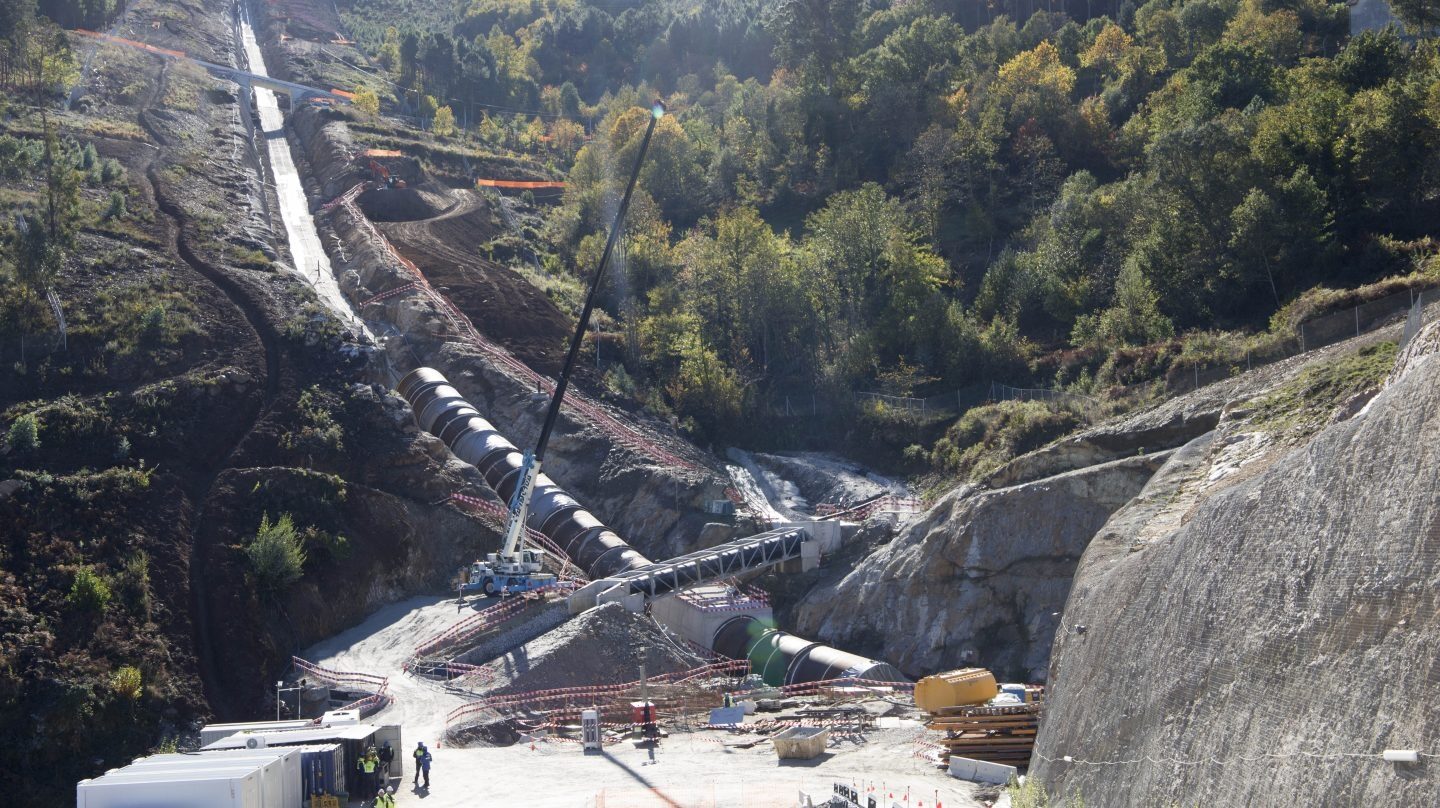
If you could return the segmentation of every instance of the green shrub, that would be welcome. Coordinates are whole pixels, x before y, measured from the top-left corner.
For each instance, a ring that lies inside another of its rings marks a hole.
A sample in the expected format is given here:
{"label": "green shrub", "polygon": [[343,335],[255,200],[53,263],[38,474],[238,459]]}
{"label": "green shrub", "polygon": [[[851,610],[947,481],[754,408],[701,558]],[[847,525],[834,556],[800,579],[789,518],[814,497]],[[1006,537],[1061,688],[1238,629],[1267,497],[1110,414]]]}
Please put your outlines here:
{"label": "green shrub", "polygon": [[[1050,802],[1048,795],[1042,785],[1034,777],[1027,777],[1023,784],[1013,778],[1007,787],[1007,792],[1011,799],[1012,808],[1049,808]],[[1083,802],[1080,802],[1078,808],[1083,808]]]}
{"label": "green shrub", "polygon": [[143,677],[141,672],[137,667],[127,665],[119,668],[111,675],[110,682],[111,689],[117,696],[132,701],[138,700],[143,693]]}
{"label": "green shrub", "polygon": [[150,593],[149,556],[142,550],[127,558],[123,568],[113,578],[113,588],[123,604],[134,614],[146,620],[150,620],[152,607]]}
{"label": "green shrub", "polygon": [[1038,448],[1072,431],[1083,423],[1081,417],[1072,410],[1036,401],[1006,401],[969,409],[936,444],[931,453],[931,462],[937,469],[974,480],[984,477],[1015,457]]}
{"label": "green shrub", "polygon": [[313,525],[300,532],[302,543],[308,555],[311,550],[319,550],[322,560],[341,561],[350,557],[352,550],[349,540],[343,535],[321,530]]}
{"label": "green shrub", "polygon": [[82,567],[75,575],[67,599],[71,606],[82,612],[98,613],[104,610],[113,595],[107,582],[90,567]]}
{"label": "green shrub", "polygon": [[108,186],[113,184],[121,180],[125,177],[125,170],[122,164],[112,158],[106,158],[101,165],[101,179],[104,184]]}
{"label": "green shrub", "polygon": [[124,195],[117,190],[110,193],[106,210],[104,214],[104,218],[109,219],[123,218],[127,216],[128,212]]}
{"label": "green shrub", "polygon": [[255,537],[244,550],[248,556],[260,590],[270,594],[278,593],[298,581],[303,575],[303,568],[306,558],[302,540],[295,528],[290,513],[282,514],[278,521],[272,523],[265,513]]}
{"label": "green shrub", "polygon": [[37,450],[40,445],[38,434],[39,430],[38,420],[33,413],[28,413],[17,418],[11,425],[7,440],[10,450],[22,454],[28,454]]}
{"label": "green shrub", "polygon": [[288,431],[280,438],[281,445],[287,449],[309,452],[324,451],[342,452],[344,448],[344,428],[335,420],[332,410],[339,405],[331,395],[322,390],[317,384],[301,392],[297,402],[297,413],[300,423],[298,430]]}

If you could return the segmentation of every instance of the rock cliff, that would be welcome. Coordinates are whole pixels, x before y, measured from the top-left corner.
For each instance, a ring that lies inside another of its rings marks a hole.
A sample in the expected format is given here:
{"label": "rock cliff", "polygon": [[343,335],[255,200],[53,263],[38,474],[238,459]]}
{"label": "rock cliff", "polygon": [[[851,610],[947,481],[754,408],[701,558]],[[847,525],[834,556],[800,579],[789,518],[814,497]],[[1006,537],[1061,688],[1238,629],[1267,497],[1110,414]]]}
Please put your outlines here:
{"label": "rock cliff", "polygon": [[[1011,461],[981,482],[952,490],[890,541],[856,559],[849,574],[818,576],[792,606],[787,592],[781,611],[799,632],[892,662],[913,677],[970,664],[986,665],[1008,680],[1045,681],[1052,643],[1082,553],[1104,553],[1090,543],[1099,531],[1114,547],[1136,547],[1179,528],[1199,501],[1259,474],[1328,423],[1360,412],[1389,373],[1397,327],[1260,368],[1083,430]],[[851,563],[849,547],[834,563]]]}
{"label": "rock cliff", "polygon": [[[1382,390],[1347,391],[1325,420],[1308,419],[1283,389],[1226,408],[1215,429],[1175,452],[1138,497],[1113,515],[1085,552],[1057,635],[1033,775],[1052,796],[1088,805],[1431,805],[1440,800],[1440,784],[1432,763],[1390,764],[1378,758],[1386,747],[1435,752],[1431,730],[1440,711],[1440,669],[1433,663],[1440,651],[1440,522],[1436,519],[1440,428],[1440,323],[1423,330],[1401,355]],[[1314,391],[1317,373],[1290,383]]]}
{"label": "rock cliff", "polygon": [[794,610],[795,630],[859,652],[877,654],[913,677],[966,664],[984,664],[1006,678],[1029,680],[1043,678],[1058,614],[1068,593],[1070,578],[1089,540],[1112,512],[1134,497],[1169,454],[1159,453],[1122,459],[999,490],[965,486],[951,492],[891,541],[863,560],[835,586],[812,590]]}

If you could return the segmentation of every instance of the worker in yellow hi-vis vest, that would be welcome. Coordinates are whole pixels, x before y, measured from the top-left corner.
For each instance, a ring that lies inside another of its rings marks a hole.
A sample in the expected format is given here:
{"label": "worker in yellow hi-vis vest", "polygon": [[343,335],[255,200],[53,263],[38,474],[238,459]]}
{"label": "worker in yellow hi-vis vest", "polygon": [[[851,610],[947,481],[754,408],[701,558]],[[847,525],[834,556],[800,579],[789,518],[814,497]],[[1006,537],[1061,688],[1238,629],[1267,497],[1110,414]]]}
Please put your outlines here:
{"label": "worker in yellow hi-vis vest", "polygon": [[378,784],[377,778],[379,766],[379,760],[375,749],[372,745],[367,751],[357,762],[357,768],[360,773],[360,780],[359,795],[362,800],[370,799],[376,796]]}

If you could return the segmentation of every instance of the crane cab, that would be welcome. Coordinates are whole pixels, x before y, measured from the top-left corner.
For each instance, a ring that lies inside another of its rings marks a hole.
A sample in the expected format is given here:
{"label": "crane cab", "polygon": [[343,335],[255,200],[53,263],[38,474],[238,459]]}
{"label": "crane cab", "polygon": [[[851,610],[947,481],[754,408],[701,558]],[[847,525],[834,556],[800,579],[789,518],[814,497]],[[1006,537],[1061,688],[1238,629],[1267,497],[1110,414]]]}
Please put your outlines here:
{"label": "crane cab", "polygon": [[556,583],[556,575],[541,572],[546,554],[540,550],[525,548],[507,558],[497,553],[488,553],[485,559],[473,562],[465,571],[460,594],[482,593],[487,596],[523,593]]}

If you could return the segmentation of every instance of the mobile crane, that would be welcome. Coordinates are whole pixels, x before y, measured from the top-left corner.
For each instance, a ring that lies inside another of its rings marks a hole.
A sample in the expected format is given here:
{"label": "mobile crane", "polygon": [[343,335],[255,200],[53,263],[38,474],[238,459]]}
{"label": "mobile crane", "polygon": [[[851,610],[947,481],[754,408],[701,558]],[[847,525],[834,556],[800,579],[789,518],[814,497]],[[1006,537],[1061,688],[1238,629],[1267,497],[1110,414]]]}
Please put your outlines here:
{"label": "mobile crane", "polygon": [[592,279],[561,373],[558,378],[535,449],[525,454],[519,483],[510,500],[506,527],[501,550],[471,564],[465,572],[459,596],[480,591],[487,596],[522,593],[553,584],[557,576],[542,572],[546,554],[538,548],[526,548],[524,539],[529,508],[548,442],[558,417],[563,401],[594,306],[597,291],[624,223],[641,167],[657,123],[667,110],[658,98],[651,106],[651,116],[601,258]]}

